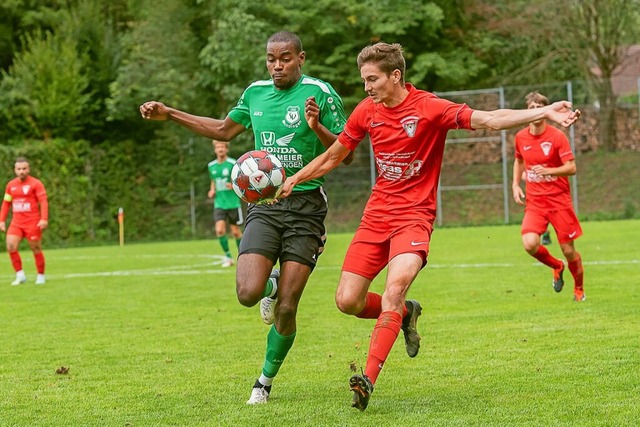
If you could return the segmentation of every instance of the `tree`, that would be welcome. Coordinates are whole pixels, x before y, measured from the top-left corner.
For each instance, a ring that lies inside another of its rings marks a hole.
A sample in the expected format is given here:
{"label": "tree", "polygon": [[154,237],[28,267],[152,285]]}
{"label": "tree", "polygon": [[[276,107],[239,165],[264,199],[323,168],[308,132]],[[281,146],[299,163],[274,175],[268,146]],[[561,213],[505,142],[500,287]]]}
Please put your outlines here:
{"label": "tree", "polygon": [[2,73],[3,78],[0,84],[0,92],[4,94],[0,100],[0,113],[6,120],[7,126],[5,130],[7,139],[18,137],[43,139],[47,141],[54,137],[74,139],[81,128],[89,103],[88,85],[89,81],[84,69],[85,54],[78,51],[75,41],[49,32],[42,34],[37,31],[35,35],[25,37],[24,44],[27,50],[17,55],[12,66],[7,73]]}
{"label": "tree", "polygon": [[572,0],[572,19],[568,22],[567,33],[574,37],[576,45],[583,49],[585,53],[585,60],[583,64],[587,73],[590,77],[597,96],[599,105],[600,141],[607,151],[615,151],[617,146],[616,139],[616,97],[612,87],[612,79],[614,71],[620,64],[625,55],[626,45],[630,40],[637,40],[634,36],[638,31],[636,26],[640,8],[640,0]]}

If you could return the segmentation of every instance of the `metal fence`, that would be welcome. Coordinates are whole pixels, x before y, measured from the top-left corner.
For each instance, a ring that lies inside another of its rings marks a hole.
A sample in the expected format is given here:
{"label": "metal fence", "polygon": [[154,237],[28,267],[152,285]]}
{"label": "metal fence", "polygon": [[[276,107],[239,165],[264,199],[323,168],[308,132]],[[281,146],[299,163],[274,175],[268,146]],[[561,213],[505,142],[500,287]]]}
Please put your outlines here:
{"label": "metal fence", "polygon": [[[518,223],[522,215],[522,208],[514,204],[511,195],[511,178],[513,159],[513,138],[519,128],[506,131],[450,131],[446,145],[438,196],[438,225],[469,225]],[[531,86],[512,86],[479,90],[436,93],[440,97],[467,104],[475,109],[492,110],[499,108],[525,108],[524,96],[531,91],[538,91],[553,101],[567,99],[585,113],[579,122],[567,130],[567,135],[578,160],[578,173],[571,178],[572,192],[575,207],[580,214],[581,202],[580,192],[581,156],[587,156],[600,150],[597,131],[598,111],[597,99],[586,82],[563,82]],[[328,175],[325,186],[329,197],[330,210],[327,220],[328,232],[353,231],[358,223],[376,177],[375,164],[370,145],[363,141],[357,150],[354,162],[348,166],[342,165]],[[620,151],[640,154],[640,76],[634,93],[618,97]],[[213,235],[213,223],[211,215],[211,201],[206,199],[206,181],[199,181],[184,191],[190,201],[184,214],[189,216],[193,237],[209,237]],[[628,180],[640,186],[640,169],[630,168]],[[609,207],[619,211],[627,208],[621,205]],[[242,153],[231,153],[237,156]]]}

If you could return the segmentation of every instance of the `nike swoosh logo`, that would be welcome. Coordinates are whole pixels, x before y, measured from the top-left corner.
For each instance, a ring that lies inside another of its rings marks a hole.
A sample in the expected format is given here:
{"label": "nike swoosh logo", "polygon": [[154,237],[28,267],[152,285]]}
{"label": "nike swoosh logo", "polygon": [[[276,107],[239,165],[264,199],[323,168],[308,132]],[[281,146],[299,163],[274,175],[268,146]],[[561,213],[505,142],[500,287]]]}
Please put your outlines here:
{"label": "nike swoosh logo", "polygon": [[413,242],[412,240],[410,244],[413,246],[416,246],[428,244],[428,242],[419,242],[421,241],[416,242],[415,239]]}
{"label": "nike swoosh logo", "polygon": [[567,236],[572,239],[577,233],[577,231],[575,231],[571,233]]}
{"label": "nike swoosh logo", "polygon": [[370,127],[372,128],[377,127],[385,124],[383,123],[385,122],[381,122],[375,123],[375,122],[371,122],[371,123]]}
{"label": "nike swoosh logo", "polygon": [[525,151],[529,151],[527,150],[531,149],[531,146],[524,146],[523,149]]}

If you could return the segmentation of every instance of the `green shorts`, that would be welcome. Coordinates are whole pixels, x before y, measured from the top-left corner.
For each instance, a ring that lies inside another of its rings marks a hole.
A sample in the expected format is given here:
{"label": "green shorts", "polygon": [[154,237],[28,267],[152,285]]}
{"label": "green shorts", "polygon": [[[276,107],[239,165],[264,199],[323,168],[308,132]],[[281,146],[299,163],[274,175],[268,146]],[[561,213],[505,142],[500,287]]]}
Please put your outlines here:
{"label": "green shorts", "polygon": [[274,264],[279,260],[281,264],[286,261],[294,261],[314,268],[318,257],[324,248],[326,237],[324,222],[327,212],[327,199],[323,187],[312,190],[294,193],[272,205],[249,205],[245,229],[239,250],[240,255],[249,253],[260,254],[270,259]]}

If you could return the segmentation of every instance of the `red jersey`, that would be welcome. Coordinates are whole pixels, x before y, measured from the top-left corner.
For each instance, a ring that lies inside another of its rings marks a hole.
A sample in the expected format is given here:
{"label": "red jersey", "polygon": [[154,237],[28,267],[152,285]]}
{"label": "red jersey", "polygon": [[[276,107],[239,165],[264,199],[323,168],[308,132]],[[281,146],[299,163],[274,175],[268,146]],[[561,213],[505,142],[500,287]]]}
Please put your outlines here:
{"label": "red jersey", "polygon": [[27,178],[23,181],[16,177],[7,183],[2,206],[0,213],[0,221],[4,222],[7,217],[10,204],[12,209],[12,225],[27,226],[35,224],[41,219],[48,220],[48,207],[47,196],[45,188],[41,181],[31,176],[27,176]]}
{"label": "red jersey", "polygon": [[343,132],[338,136],[341,143],[352,151],[369,134],[374,153],[378,174],[372,193],[365,208],[365,214],[396,216],[403,213],[413,216],[417,214],[425,214],[432,220],[436,218],[437,192],[447,132],[451,129],[471,129],[471,115],[473,110],[465,104],[458,104],[442,99],[431,93],[417,89],[412,84],[405,84],[410,94],[397,106],[389,108],[380,103],[377,104],[369,97],[360,102],[348,119]]}
{"label": "red jersey", "polygon": [[545,211],[572,208],[572,202],[568,177],[555,176],[541,177],[532,172],[531,168],[536,165],[541,165],[545,167],[559,167],[569,161],[574,160],[574,156],[567,138],[563,132],[548,124],[545,130],[541,135],[532,135],[528,127],[518,132],[515,137],[515,157],[524,161],[526,177],[526,208],[532,208]]}

